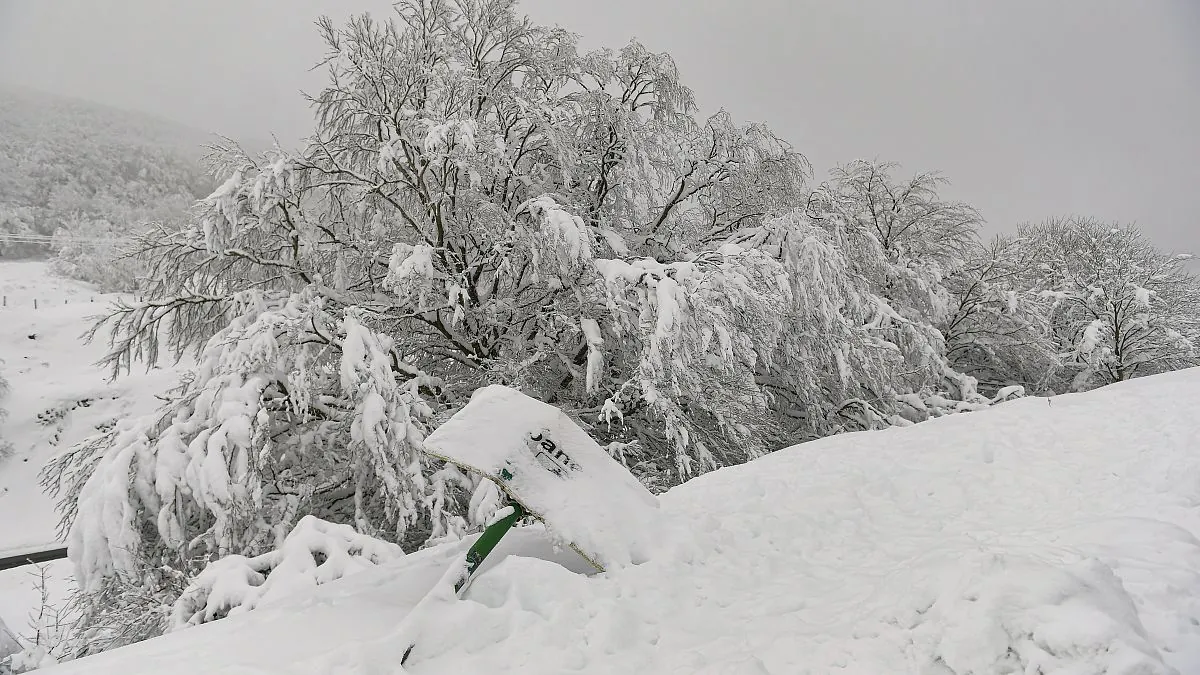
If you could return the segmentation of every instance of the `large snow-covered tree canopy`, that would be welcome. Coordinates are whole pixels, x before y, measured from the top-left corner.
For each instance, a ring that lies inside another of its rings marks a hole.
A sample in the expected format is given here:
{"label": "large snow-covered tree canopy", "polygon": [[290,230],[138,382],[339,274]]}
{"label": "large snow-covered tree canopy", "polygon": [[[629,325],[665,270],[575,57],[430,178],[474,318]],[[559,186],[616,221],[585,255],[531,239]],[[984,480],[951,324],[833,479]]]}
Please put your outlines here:
{"label": "large snow-covered tree canopy", "polygon": [[[304,149],[252,156],[224,147],[213,164],[221,186],[198,204],[190,226],[143,241],[143,255],[153,261],[142,302],[119,305],[95,330],[111,333],[113,373],[169,356],[194,355],[196,369],[151,417],[127,420],[55,459],[43,477],[59,498],[82,593],[111,598],[122,588],[138,588],[141,597],[175,596],[208,560],[232,554],[254,557],[281,546],[293,524],[308,515],[412,548],[462,535],[488,516],[489,485],[424,455],[421,439],[487,383],[504,383],[562,408],[654,490],[827,433],[897,425],[989,404],[971,373],[985,374],[970,338],[1002,313],[979,313],[1008,297],[979,260],[975,210],[941,198],[934,173],[899,179],[892,165],[856,161],[815,187],[807,161],[762,124],[738,125],[726,111],[702,119],[671,58],[633,42],[621,49],[580,53],[572,33],[530,24],[508,0],[406,0],[386,22],[359,16],[343,27],[322,20],[329,83],[312,101],[317,126]],[[989,374],[986,391],[998,399],[1020,390]],[[1013,319],[1016,331],[1049,331],[1034,319]]]}
{"label": "large snow-covered tree canopy", "polygon": [[198,552],[255,554],[277,543],[299,516],[312,514],[408,543],[461,534],[471,525],[461,517],[478,480],[432,462],[421,453],[421,437],[482,384],[501,381],[566,409],[648,483],[660,487],[768,452],[792,440],[900,422],[913,394],[979,402],[972,383],[950,368],[930,314],[945,311],[939,279],[961,262],[958,240],[973,237],[974,212],[938,199],[932,179],[893,183],[890,166],[852,165],[814,191],[805,159],[762,125],[739,126],[724,112],[702,120],[671,59],[633,43],[618,51],[579,52],[572,34],[533,25],[515,13],[512,1],[406,1],[386,23],[360,16],[341,28],[323,20],[330,85],[313,99],[318,124],[306,149],[251,158],[231,148],[220,156],[221,186],[201,204],[190,228],[145,243],[155,261],[148,302],[120,306],[103,324],[116,335],[110,363],[117,370],[167,351],[199,355],[196,373],[154,419],[129,420],[95,441],[74,483],[61,485],[71,507],[86,502],[92,508],[69,511],[74,557],[97,579],[115,573],[151,549],[186,557]]}
{"label": "large snow-covered tree canopy", "polygon": [[1001,234],[986,244],[977,243],[970,248],[966,264],[947,280],[947,289],[951,298],[950,312],[940,325],[947,344],[947,357],[955,368],[976,377],[981,390],[992,391],[1017,386],[1032,394],[1053,393],[1062,365],[1049,325],[1050,301],[1035,288],[1022,283],[1030,262],[1024,258],[1020,239]]}

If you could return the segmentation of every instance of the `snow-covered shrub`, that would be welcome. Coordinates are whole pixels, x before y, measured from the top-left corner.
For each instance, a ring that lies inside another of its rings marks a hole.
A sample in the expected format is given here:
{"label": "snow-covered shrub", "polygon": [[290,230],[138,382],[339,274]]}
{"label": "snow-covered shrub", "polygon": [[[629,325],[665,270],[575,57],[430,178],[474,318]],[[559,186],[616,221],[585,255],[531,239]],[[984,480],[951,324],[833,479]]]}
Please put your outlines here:
{"label": "snow-covered shrub", "polygon": [[333,581],[358,571],[401,558],[404,554],[399,546],[358,533],[350,525],[330,523],[308,515],[298,522],[278,548],[254,557],[231,555],[212,562],[195,579],[174,604],[171,629],[187,627],[248,611],[277,601],[297,591]]}
{"label": "snow-covered shrub", "polygon": [[[61,608],[52,601],[49,580],[48,565],[38,565],[30,574],[34,579],[34,588],[39,594],[39,603],[29,617],[28,631],[19,635],[11,632],[0,620],[0,673],[23,673],[54,665],[72,657],[72,645],[70,637],[70,628],[73,620],[71,604]],[[9,655],[5,662],[6,636]]]}
{"label": "snow-covered shrub", "polygon": [[181,563],[167,562],[154,563],[138,561],[132,572],[123,569],[94,580],[89,589],[79,588],[72,595],[62,610],[69,617],[56,650],[49,652],[56,660],[73,659],[132,644],[161,635],[170,625],[171,605],[187,586],[188,581],[203,565],[203,560],[193,559]]}

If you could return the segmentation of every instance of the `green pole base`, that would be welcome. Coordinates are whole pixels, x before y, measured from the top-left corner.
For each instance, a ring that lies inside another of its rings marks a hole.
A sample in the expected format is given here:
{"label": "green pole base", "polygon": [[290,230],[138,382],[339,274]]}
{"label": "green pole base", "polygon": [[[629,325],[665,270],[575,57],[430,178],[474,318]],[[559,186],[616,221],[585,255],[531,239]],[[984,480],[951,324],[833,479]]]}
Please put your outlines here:
{"label": "green pole base", "polygon": [[455,585],[455,593],[459,592],[465,585],[506,533],[522,518],[527,515],[524,509],[518,504],[511,501],[508,505],[513,511],[489,526],[485,530],[469,549],[466,558],[466,570],[463,576]]}

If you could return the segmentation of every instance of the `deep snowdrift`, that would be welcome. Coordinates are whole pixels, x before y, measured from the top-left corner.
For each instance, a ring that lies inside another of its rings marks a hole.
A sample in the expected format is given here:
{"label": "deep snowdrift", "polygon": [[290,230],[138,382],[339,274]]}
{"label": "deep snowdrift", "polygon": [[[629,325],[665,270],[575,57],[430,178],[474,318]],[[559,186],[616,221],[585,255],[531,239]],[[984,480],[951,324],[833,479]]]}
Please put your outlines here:
{"label": "deep snowdrift", "polygon": [[[694,480],[662,497],[663,510],[680,538],[645,564],[593,576],[568,552],[553,554],[535,527],[515,532],[461,600],[432,615],[407,668],[414,673],[886,673],[982,674],[987,673],[1200,673],[1200,420],[1193,411],[1200,394],[1200,369],[1125,383],[1087,394],[1010,402],[986,411],[944,418],[909,428],[828,438]],[[58,667],[53,673],[398,673],[399,647],[390,633],[461,545],[429,550],[242,615]]]}

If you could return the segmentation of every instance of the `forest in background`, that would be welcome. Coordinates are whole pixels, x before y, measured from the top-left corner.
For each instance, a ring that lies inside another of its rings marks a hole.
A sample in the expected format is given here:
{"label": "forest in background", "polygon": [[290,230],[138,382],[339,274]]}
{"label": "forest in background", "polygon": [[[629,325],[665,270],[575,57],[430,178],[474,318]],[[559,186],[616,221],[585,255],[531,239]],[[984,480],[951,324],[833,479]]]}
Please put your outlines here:
{"label": "forest in background", "polygon": [[[172,229],[181,226],[194,202],[210,192],[214,182],[203,166],[204,146],[215,140],[200,132],[151,116],[4,84],[0,92],[0,259],[54,256],[55,267],[64,274],[99,284],[105,290],[132,290],[135,273],[143,269],[132,260],[116,267],[111,263],[119,254],[120,240],[132,236],[151,223]],[[57,237],[57,242],[42,241],[43,237]]]}

